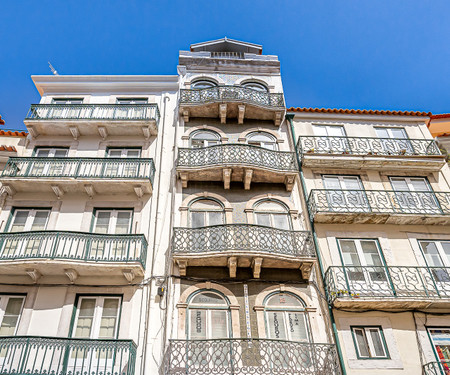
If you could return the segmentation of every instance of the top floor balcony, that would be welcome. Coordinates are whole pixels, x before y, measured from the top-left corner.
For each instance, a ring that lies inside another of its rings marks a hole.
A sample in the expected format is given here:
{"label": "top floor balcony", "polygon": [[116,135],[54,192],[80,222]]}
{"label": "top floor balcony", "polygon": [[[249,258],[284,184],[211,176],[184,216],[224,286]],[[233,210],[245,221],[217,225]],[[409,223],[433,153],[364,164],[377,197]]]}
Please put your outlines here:
{"label": "top floor balcony", "polygon": [[431,139],[413,139],[365,137],[330,136],[299,136],[297,146],[298,151],[303,167],[320,168],[372,169],[390,168],[395,169],[439,171],[445,164],[445,158],[441,153],[435,141]]}
{"label": "top floor balcony", "polygon": [[158,125],[160,117],[159,109],[157,104],[32,104],[24,122],[33,138],[42,135],[65,136],[72,136],[76,139],[80,136],[91,135],[99,135],[104,139],[110,136],[143,136],[147,138],[157,134]]}
{"label": "top floor balcony", "polygon": [[285,109],[283,93],[271,93],[238,86],[217,86],[201,89],[180,89],[180,112],[184,117],[184,119],[187,123],[191,117],[197,117],[220,118],[222,123],[226,123],[227,118],[233,118],[238,119],[238,123],[242,124],[244,119],[273,120],[276,126],[280,125]]}

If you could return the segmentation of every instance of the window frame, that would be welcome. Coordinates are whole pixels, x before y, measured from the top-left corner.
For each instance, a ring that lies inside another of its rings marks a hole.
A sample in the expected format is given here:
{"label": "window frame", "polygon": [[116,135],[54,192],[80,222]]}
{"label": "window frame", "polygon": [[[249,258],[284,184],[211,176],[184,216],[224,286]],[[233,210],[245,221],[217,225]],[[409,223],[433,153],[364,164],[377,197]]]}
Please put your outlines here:
{"label": "window frame", "polygon": [[[289,229],[281,229],[282,230],[293,230],[293,224],[291,215],[289,207],[283,202],[277,199],[269,198],[261,199],[254,203],[252,209],[253,207],[253,220],[256,225],[260,225],[257,218],[258,213],[265,214],[269,215],[271,223],[270,227],[276,229],[280,229],[274,226],[273,214],[278,215],[285,215],[287,218],[289,226]],[[285,209],[285,211],[258,211],[258,206],[266,202],[270,202],[275,203],[279,205]]]}
{"label": "window frame", "polygon": [[[68,98],[60,98],[56,97],[58,98],[52,98],[52,103],[50,104],[60,104],[64,105],[77,104],[83,104],[85,98],[84,97],[78,98],[74,97]],[[71,101],[81,101],[81,103],[71,103]],[[61,103],[64,101],[65,101],[65,103]],[[67,103],[68,102],[70,103]]]}
{"label": "window frame", "polygon": [[[383,330],[381,325],[367,325],[369,326],[361,325],[351,325],[350,329],[356,354],[358,360],[389,360],[391,359],[387,344],[385,338]],[[366,329],[374,329],[374,328],[378,330],[381,341],[385,355],[386,356],[380,357],[373,356],[365,357],[361,356],[359,347],[356,338],[355,329],[359,329],[363,331],[365,340],[366,341],[368,350],[370,356],[371,351],[375,352],[374,345],[371,337],[367,335]],[[370,337],[370,340],[367,338]]]}
{"label": "window frame", "polygon": [[[277,137],[272,134],[268,132],[262,131],[255,131],[248,133],[245,138],[247,144],[255,147],[259,147],[265,149],[273,151],[278,151],[278,146]],[[267,137],[267,138],[271,140],[272,141],[266,142],[258,142],[260,143],[274,145],[273,149],[268,148],[262,145],[254,145],[250,143],[251,139],[250,138],[255,135],[257,135],[260,134]]]}
{"label": "window frame", "polygon": [[[216,137],[217,141],[217,145],[219,145],[222,143],[220,134],[213,130],[207,129],[200,129],[193,131],[189,136],[189,148],[190,148],[194,149],[198,147],[192,147],[192,142],[197,134],[205,133],[209,133],[214,135]],[[202,148],[214,146],[215,145],[210,145],[206,146],[199,147],[197,148]]]}
{"label": "window frame", "polygon": [[[434,193],[434,189],[433,189],[431,184],[426,176],[388,176],[389,182],[393,191],[402,193],[409,192],[425,192]],[[392,179],[404,179],[409,189],[411,185],[412,187],[411,180],[412,179],[422,179],[426,182],[425,183],[428,188],[429,189],[425,191],[421,190],[395,190],[393,185],[392,183]]]}
{"label": "window frame", "polygon": [[436,245],[436,248],[438,252],[439,257],[441,261],[442,265],[443,268],[448,267],[450,267],[450,259],[447,260],[445,256],[444,250],[442,244],[442,242],[448,242],[450,245],[450,239],[444,240],[446,239],[417,239],[418,244],[422,255],[425,261],[426,266],[429,267],[436,267],[438,266],[430,265],[428,262],[422,245],[421,242],[432,242],[440,245]]}
{"label": "window frame", "polygon": [[[104,207],[106,208],[100,207],[94,207],[92,214],[90,229],[90,233],[95,233],[94,231],[97,220],[97,216],[96,216],[98,211],[112,211],[112,212],[116,211],[116,213],[120,211],[131,211],[130,224],[129,234],[133,234],[134,213],[134,208],[118,208]],[[108,232],[112,223],[110,222],[108,228]],[[117,221],[115,221],[115,224],[117,224]],[[115,218],[117,219],[116,215]],[[109,234],[111,233],[106,233]]]}
{"label": "window frame", "polygon": [[123,156],[123,153],[126,149],[126,151],[133,150],[138,150],[139,152],[139,156],[136,158],[141,158],[142,156],[142,147],[134,146],[130,147],[106,147],[105,152],[105,157],[107,158],[112,156],[109,156],[109,152],[112,150],[113,151],[121,150],[121,158],[127,158],[127,156]]}
{"label": "window frame", "polygon": [[[195,80],[190,84],[190,88],[196,90],[208,89],[216,87],[218,87],[218,84],[214,80],[206,78],[200,78]],[[208,87],[198,88],[194,87],[201,82],[205,82],[210,84],[212,85]]]}
{"label": "window frame", "polygon": [[[24,309],[26,299],[27,295],[26,293],[1,293],[0,296],[0,328],[3,323],[3,321],[8,303],[11,297],[12,298],[22,298],[22,303],[19,315],[17,321],[13,336],[15,336],[16,335],[20,324]],[[1,301],[6,298],[7,302],[3,302]],[[8,337],[6,336],[0,336],[1,337]]]}
{"label": "window frame", "polygon": [[[67,153],[65,157],[69,157],[68,156],[70,149],[70,147],[68,146],[35,146],[32,152],[32,157],[43,157],[37,155],[40,149],[41,150],[51,150],[55,151],[59,150],[63,150],[67,151]],[[49,158],[54,157],[55,157],[53,153],[53,156],[48,156]]]}
{"label": "window frame", "polygon": [[[244,82],[239,86],[246,88],[259,92],[264,93],[270,93],[268,86],[266,84],[259,81],[257,81],[249,80]],[[250,86],[253,85],[257,87],[263,88],[265,90],[260,90],[247,86]]]}
{"label": "window frame", "polygon": [[[141,105],[148,104],[149,102],[149,98],[147,97],[133,97],[129,98],[121,97],[116,97],[116,104],[120,104]],[[134,101],[145,101],[145,104],[144,102],[132,103]],[[121,101],[128,101],[131,103],[121,103]]]}
{"label": "window frame", "polygon": [[[40,211],[42,210],[49,211],[49,213],[46,224],[46,231],[52,212],[52,207],[23,207],[17,206],[19,207],[12,207],[7,222],[5,226],[4,233],[21,233],[19,232],[11,232],[11,228],[13,224],[15,216],[17,211],[24,210],[35,211],[35,212],[39,210]],[[30,215],[27,216],[27,222],[29,219]],[[25,229],[24,231],[20,231],[22,232],[26,231]],[[25,227],[28,224],[26,223]]]}
{"label": "window frame", "polygon": [[198,228],[202,228],[206,227],[211,226],[208,222],[208,224],[201,227],[193,227],[192,224],[192,208],[191,210],[192,205],[199,201],[203,200],[212,201],[216,203],[217,203],[217,205],[221,207],[221,210],[194,210],[194,212],[221,212],[222,214],[222,225],[227,224],[226,219],[226,215],[225,208],[224,204],[220,201],[212,197],[199,197],[189,202],[188,209],[188,219],[187,223],[188,227],[193,229]]}
{"label": "window frame", "polygon": [[[377,138],[382,139],[402,140],[409,140],[409,137],[405,127],[385,126],[387,127],[379,126],[374,126],[374,128]],[[394,129],[397,130],[402,130],[402,131],[405,136],[405,138],[401,138],[391,137],[393,128]],[[377,133],[377,129],[387,130],[388,134],[389,132],[389,137],[379,137]]]}

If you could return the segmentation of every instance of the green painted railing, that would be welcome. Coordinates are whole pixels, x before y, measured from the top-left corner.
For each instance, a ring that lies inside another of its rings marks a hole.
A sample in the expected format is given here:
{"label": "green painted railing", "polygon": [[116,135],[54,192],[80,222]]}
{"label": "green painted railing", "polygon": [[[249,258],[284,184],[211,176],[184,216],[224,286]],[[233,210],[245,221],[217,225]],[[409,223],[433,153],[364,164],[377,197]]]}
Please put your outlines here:
{"label": "green painted railing", "polygon": [[450,299],[450,268],[444,267],[393,266],[330,266],[325,274],[325,286],[330,304],[337,298],[354,299],[361,299],[366,298],[373,299],[381,299],[389,297],[399,299]]}
{"label": "green painted railing", "polygon": [[189,340],[170,340],[161,368],[160,375],[183,375],[188,374],[207,375],[211,374],[222,375],[252,374],[257,375],[341,375],[335,344],[310,343],[281,340],[238,338],[236,339]]}
{"label": "green painted railing", "polygon": [[61,259],[85,261],[100,262],[137,262],[145,266],[148,245],[144,235],[140,234],[102,234],[64,231],[31,231],[29,232],[5,233],[0,233],[0,262],[3,261],[23,259]]}
{"label": "green painted railing", "polygon": [[82,157],[78,158],[64,157],[47,158],[45,157],[10,157],[2,173],[1,177],[27,178],[60,178],[64,177],[77,179],[81,178],[94,179],[92,178],[111,179],[148,179],[153,183],[155,168],[153,159],[149,158],[90,158]]}
{"label": "green painted railing", "polygon": [[432,362],[428,363],[423,366],[423,374],[426,375],[450,375],[450,361],[443,361],[439,362]]}
{"label": "green painted railing", "polygon": [[155,121],[158,125],[160,117],[159,109],[157,104],[32,104],[25,120],[89,120],[136,121]]}
{"label": "green painted railing", "polygon": [[0,374],[17,375],[33,374],[42,375],[135,375],[136,346],[132,340],[108,340],[26,336],[7,336],[0,338]]}

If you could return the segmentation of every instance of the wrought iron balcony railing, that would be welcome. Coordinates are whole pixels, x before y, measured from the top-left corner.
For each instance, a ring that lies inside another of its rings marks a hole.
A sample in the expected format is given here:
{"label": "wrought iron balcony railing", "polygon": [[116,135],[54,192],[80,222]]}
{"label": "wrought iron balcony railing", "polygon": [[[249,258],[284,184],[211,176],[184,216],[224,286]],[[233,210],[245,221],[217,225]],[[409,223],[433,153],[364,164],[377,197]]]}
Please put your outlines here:
{"label": "wrought iron balcony railing", "polygon": [[138,234],[103,234],[63,231],[32,231],[28,232],[6,233],[0,233],[0,261],[24,259],[60,259],[82,261],[107,262],[139,262],[144,268],[145,266],[147,251],[147,242],[144,235]]}
{"label": "wrought iron balcony railing", "polygon": [[368,155],[391,156],[420,156],[441,155],[439,148],[434,140],[426,139],[397,139],[387,138],[365,137],[329,136],[300,136],[297,145],[297,150],[302,157],[306,154],[322,154],[341,155],[346,154],[364,156]]}
{"label": "wrought iron balcony railing", "polygon": [[384,298],[388,297],[402,299],[446,299],[450,298],[450,268],[444,267],[425,267],[403,266],[359,266],[355,267],[351,266],[330,266],[326,272],[325,277],[325,286],[330,304],[337,298],[357,299],[370,298]]}
{"label": "wrought iron balcony railing", "polygon": [[214,87],[201,89],[180,89],[180,105],[197,105],[211,103],[216,103],[239,102],[246,103],[258,106],[280,108],[280,109],[284,108],[284,101],[283,94],[279,93],[270,93],[238,86],[218,86]]}
{"label": "wrought iron balcony railing", "polygon": [[83,157],[79,158],[61,157],[50,158],[40,157],[10,157],[2,173],[1,177],[27,178],[90,178],[95,179],[99,178],[110,179],[148,179],[153,182],[155,170],[153,159],[147,158],[87,158]]}
{"label": "wrought iron balcony railing", "polygon": [[320,212],[333,213],[364,213],[387,214],[410,214],[433,215],[450,215],[450,192],[441,192],[423,191],[419,192],[407,191],[358,190],[324,189],[312,189],[308,199],[308,207],[309,211],[312,216]]}
{"label": "wrought iron balcony railing", "polygon": [[135,371],[136,346],[132,340],[104,340],[48,337],[25,336],[8,336],[0,338],[0,374],[32,374],[45,375],[49,374],[68,375],[80,375],[84,374],[95,375],[133,375]]}
{"label": "wrought iron balcony railing", "polygon": [[423,370],[423,374],[426,375],[450,375],[450,361],[443,361],[439,362],[431,362],[424,365]]}
{"label": "wrought iron balcony railing", "polygon": [[223,144],[200,148],[179,148],[177,163],[178,167],[187,167],[191,168],[200,167],[224,165],[235,165],[252,166],[279,171],[283,171],[298,172],[295,153],[270,150],[260,147],[244,144]]}
{"label": "wrought iron balcony railing", "polygon": [[158,124],[160,116],[159,109],[157,104],[32,104],[25,120],[97,120],[126,121],[154,121]]}
{"label": "wrought iron balcony railing", "polygon": [[312,245],[311,234],[307,231],[298,231],[282,230],[270,227],[246,224],[225,224],[220,225],[196,228],[174,228],[172,243],[172,252],[177,255],[186,254],[200,254],[213,252],[238,251],[260,253],[267,253],[292,256],[297,257],[315,257],[314,249]]}
{"label": "wrought iron balcony railing", "polygon": [[231,375],[235,374],[276,375],[314,375],[319,374],[336,375],[341,374],[335,346],[330,344],[317,344],[264,339],[215,339],[213,340],[170,340],[161,369],[161,375],[177,375],[192,374],[205,375],[213,373],[218,375],[223,374]]}

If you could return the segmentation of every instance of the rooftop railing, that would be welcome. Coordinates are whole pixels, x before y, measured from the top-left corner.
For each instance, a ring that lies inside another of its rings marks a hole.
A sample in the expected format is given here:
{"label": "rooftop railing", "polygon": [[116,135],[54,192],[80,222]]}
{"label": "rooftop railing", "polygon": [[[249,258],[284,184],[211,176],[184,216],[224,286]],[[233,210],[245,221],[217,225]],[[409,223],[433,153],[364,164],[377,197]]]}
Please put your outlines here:
{"label": "rooftop railing", "polygon": [[78,158],[64,157],[47,158],[45,157],[10,157],[0,177],[29,178],[93,178],[116,179],[148,179],[153,182],[155,171],[153,159],[147,158],[90,158],[82,157]]}
{"label": "rooftop railing", "polygon": [[283,94],[279,93],[271,93],[238,86],[218,86],[214,87],[201,89],[180,89],[180,104],[193,105],[222,102],[243,102],[259,106],[268,107],[284,108],[284,103]]}
{"label": "rooftop railing", "polygon": [[178,152],[177,167],[195,167],[216,166],[224,164],[227,165],[231,164],[260,167],[280,171],[287,171],[298,172],[295,153],[270,150],[260,147],[244,144],[222,144],[201,148],[180,148]]}
{"label": "rooftop railing", "polygon": [[8,336],[0,338],[0,374],[31,374],[46,375],[50,374],[67,375],[80,375],[84,374],[95,375],[133,375],[135,371],[136,345],[130,340],[106,340],[48,337],[26,336]]}
{"label": "rooftop railing", "polygon": [[0,233],[0,265],[2,261],[25,259],[57,259],[83,261],[104,262],[139,262],[144,268],[145,266],[147,251],[147,242],[144,235],[138,234],[103,234],[63,231],[28,231],[30,232]]}
{"label": "rooftop railing", "polygon": [[157,104],[32,104],[25,119],[28,120],[86,120],[137,121],[154,121],[158,124],[160,117],[159,109]]}
{"label": "rooftop railing", "polygon": [[311,234],[307,231],[298,231],[284,230],[263,226],[247,224],[226,224],[196,228],[174,228],[172,243],[172,252],[177,255],[182,254],[190,254],[195,253],[199,254],[212,252],[239,251],[260,253],[261,252],[298,257],[315,257],[315,253],[312,244]]}
{"label": "rooftop railing", "polygon": [[439,148],[434,140],[426,139],[402,139],[367,137],[328,136],[300,136],[297,145],[297,150],[302,157],[306,154],[320,154],[343,155],[347,154],[352,155],[365,156],[369,155],[376,156],[430,156],[441,155]]}
{"label": "rooftop railing", "polygon": [[388,297],[402,299],[433,299],[450,298],[450,268],[444,267],[389,266],[330,266],[326,272],[325,277],[325,286],[330,304],[337,298],[342,298],[359,299],[357,298],[382,299]]}
{"label": "rooftop railing", "polygon": [[190,374],[205,375],[210,374],[225,375],[243,374],[266,375],[314,375],[318,374],[337,375],[341,374],[335,346],[331,344],[318,344],[266,339],[216,339],[212,340],[170,340],[166,352],[161,371],[161,375],[179,375]]}
{"label": "rooftop railing", "polygon": [[443,361],[439,362],[431,362],[424,365],[423,370],[423,374],[426,375],[450,375],[450,361]]}
{"label": "rooftop railing", "polygon": [[312,216],[320,212],[333,213],[364,213],[387,214],[410,214],[433,215],[450,215],[450,192],[415,191],[394,191],[372,190],[352,190],[330,189],[312,189],[308,199],[308,207],[309,211]]}

